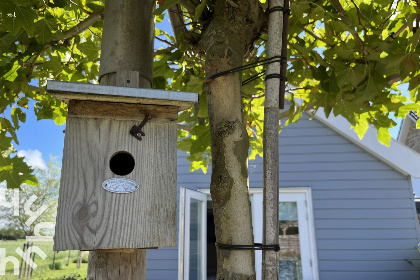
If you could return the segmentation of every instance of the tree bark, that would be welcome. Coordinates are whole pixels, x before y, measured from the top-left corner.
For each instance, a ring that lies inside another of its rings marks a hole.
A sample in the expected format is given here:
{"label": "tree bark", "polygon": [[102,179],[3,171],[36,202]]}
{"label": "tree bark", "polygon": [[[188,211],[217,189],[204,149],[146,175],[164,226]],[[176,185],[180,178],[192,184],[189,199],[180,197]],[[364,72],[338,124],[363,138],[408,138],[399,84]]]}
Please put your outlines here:
{"label": "tree bark", "polygon": [[[216,241],[220,244],[249,245],[254,243],[248,187],[248,177],[247,162],[249,147],[249,141],[242,113],[241,86],[241,72],[230,74],[209,81],[207,88],[207,101],[210,123],[212,160],[211,195],[212,195],[216,233]],[[261,26],[260,18],[261,12],[258,1],[251,0],[235,1],[215,0],[214,5],[214,17],[203,35],[201,43],[206,54],[206,74],[208,78],[217,73],[231,69],[242,65],[244,56],[256,37]],[[255,279],[255,266],[254,251],[249,250],[245,251],[221,249],[217,250],[217,279]]]}
{"label": "tree bark", "polygon": [[[105,5],[104,31],[102,41],[100,71],[100,84],[134,87],[151,88],[153,80],[154,22],[152,14],[155,4],[155,0],[124,0],[120,1],[106,0]],[[130,249],[126,250],[99,250],[90,252],[89,256],[88,273],[87,279],[91,280],[114,279],[136,279],[141,280],[146,279],[146,249]]]}

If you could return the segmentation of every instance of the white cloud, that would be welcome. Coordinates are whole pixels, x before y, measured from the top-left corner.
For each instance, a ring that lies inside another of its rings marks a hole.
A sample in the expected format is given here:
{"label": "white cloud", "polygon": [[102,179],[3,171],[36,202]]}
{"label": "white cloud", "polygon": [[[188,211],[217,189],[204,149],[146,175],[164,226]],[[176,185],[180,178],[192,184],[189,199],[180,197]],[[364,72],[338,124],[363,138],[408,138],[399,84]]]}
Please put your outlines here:
{"label": "white cloud", "polygon": [[30,166],[33,167],[37,167],[42,169],[46,169],[47,167],[46,163],[45,162],[42,157],[42,153],[38,150],[37,149],[33,150],[30,149],[26,150],[22,150],[18,151],[17,155],[21,157],[25,157],[24,161]]}

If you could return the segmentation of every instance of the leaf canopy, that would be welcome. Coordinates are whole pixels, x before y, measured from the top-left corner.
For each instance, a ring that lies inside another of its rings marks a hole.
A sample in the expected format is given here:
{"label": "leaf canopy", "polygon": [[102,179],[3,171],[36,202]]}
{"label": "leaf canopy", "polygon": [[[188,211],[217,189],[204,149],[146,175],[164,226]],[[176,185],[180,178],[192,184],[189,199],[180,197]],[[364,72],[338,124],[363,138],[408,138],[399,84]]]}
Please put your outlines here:
{"label": "leaf canopy", "polygon": [[[295,0],[290,3],[291,11],[288,41],[288,98],[292,105],[286,114],[289,120],[283,124],[294,123],[305,110],[323,108],[326,115],[344,116],[361,138],[369,126],[374,126],[378,131],[378,140],[388,146],[391,137],[388,129],[396,125],[391,116],[402,118],[411,110],[420,114],[419,90],[420,86],[419,9],[415,1],[356,0],[308,1]],[[0,24],[0,111],[2,115],[0,119],[0,181],[6,181],[9,188],[19,187],[23,183],[35,182],[32,171],[14,152],[13,143],[19,144],[15,131],[26,121],[26,110],[33,109],[39,119],[52,119],[58,124],[65,122],[67,107],[44,90],[47,79],[79,82],[96,83],[98,78],[104,1],[88,0],[54,0],[44,1],[22,0],[0,0],[1,19]],[[200,38],[214,17],[212,0],[203,1],[166,0],[155,10],[156,22],[166,21],[169,16],[164,11],[169,8],[181,24],[171,17],[175,32],[157,27],[154,35],[164,46],[155,50],[154,87],[164,89],[199,92],[199,104],[179,114],[178,148],[189,152],[192,169],[206,169],[210,159],[210,141],[205,86],[205,56]],[[242,87],[243,114],[250,138],[251,158],[262,154],[264,79],[260,77]],[[266,30],[263,29],[245,55],[243,63],[252,63],[265,56]],[[262,65],[242,72],[243,81],[265,70]],[[403,84],[408,84],[409,96],[405,96],[398,87]],[[302,107],[297,107],[294,102],[295,97],[302,99]],[[266,1],[260,0],[262,13],[267,7]],[[35,100],[35,108],[28,108],[29,100]]]}

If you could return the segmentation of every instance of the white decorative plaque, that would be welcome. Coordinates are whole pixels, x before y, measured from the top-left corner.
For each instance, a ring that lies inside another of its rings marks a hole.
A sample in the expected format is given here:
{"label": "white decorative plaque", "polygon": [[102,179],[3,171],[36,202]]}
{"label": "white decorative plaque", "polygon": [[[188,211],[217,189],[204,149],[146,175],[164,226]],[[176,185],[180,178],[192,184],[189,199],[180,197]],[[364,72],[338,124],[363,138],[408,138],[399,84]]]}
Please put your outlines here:
{"label": "white decorative plaque", "polygon": [[130,179],[122,178],[111,178],[104,181],[103,180],[102,186],[105,190],[116,193],[130,193],[135,191],[139,189],[139,184],[135,181]]}

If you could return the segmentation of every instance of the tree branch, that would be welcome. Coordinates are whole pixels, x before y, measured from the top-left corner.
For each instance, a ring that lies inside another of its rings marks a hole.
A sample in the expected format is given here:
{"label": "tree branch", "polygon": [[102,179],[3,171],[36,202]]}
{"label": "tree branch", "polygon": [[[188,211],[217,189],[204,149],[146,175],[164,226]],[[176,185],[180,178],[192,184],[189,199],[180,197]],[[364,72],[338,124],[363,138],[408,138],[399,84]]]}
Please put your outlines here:
{"label": "tree branch", "polygon": [[333,47],[336,45],[332,44],[324,39],[321,38],[309,30],[305,27],[303,27],[303,30],[310,35],[316,40],[322,41],[323,42],[328,45],[328,46]]}
{"label": "tree branch", "polygon": [[154,38],[158,40],[171,46],[172,47],[176,47],[174,43],[173,45],[173,43],[166,40],[160,38],[156,36]]}
{"label": "tree branch", "polygon": [[[336,9],[341,17],[343,22],[348,25],[348,17],[346,13],[339,0],[331,0],[331,1],[333,5]],[[350,32],[354,38],[356,42],[359,46],[366,57],[368,55],[368,51],[366,49],[362,40],[356,31],[352,30]]]}
{"label": "tree branch", "polygon": [[183,13],[179,4],[175,4],[168,9],[168,13],[169,17],[172,27],[176,40],[178,41],[178,35],[182,33],[186,33],[187,31],[183,18]]}
{"label": "tree branch", "polygon": [[355,7],[357,11],[359,25],[362,26],[365,32],[366,35],[368,33],[366,27],[362,24],[361,17],[361,12],[359,8],[355,2],[353,1],[355,0],[351,0],[352,3]]}
{"label": "tree branch", "polygon": [[393,33],[388,37],[388,41],[392,41],[398,37],[408,26],[408,23],[406,23],[402,26],[401,26],[397,32]]}
{"label": "tree branch", "polygon": [[54,36],[52,41],[58,41],[63,40],[74,37],[84,31],[97,22],[103,18],[103,16],[104,10],[100,10],[92,13],[83,21],[78,24],[72,28],[62,33],[58,34]]}
{"label": "tree branch", "polygon": [[304,54],[299,51],[293,44],[289,42],[288,45],[289,46],[292,48],[301,55],[301,59],[303,59],[303,61],[304,61],[306,65],[310,65],[309,61],[305,58]]}
{"label": "tree branch", "polygon": [[197,5],[193,2],[190,0],[181,0],[179,3],[184,7],[185,7],[188,12],[189,13],[193,15],[194,15],[195,9]]}

